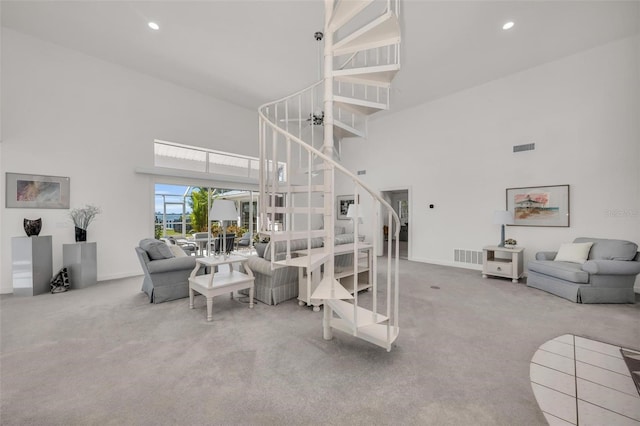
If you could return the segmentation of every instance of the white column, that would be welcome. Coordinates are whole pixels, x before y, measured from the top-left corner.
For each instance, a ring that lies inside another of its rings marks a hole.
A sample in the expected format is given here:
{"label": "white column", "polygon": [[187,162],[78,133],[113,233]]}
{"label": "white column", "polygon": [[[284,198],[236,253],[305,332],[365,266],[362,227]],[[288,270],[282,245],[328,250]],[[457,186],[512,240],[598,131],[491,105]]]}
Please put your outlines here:
{"label": "white column", "polygon": [[[329,23],[332,15],[334,3],[333,0],[325,0],[324,48],[324,139],[322,152],[333,159],[333,38],[333,34],[329,29]],[[329,248],[329,259],[325,265],[325,275],[333,279],[334,275],[334,245],[335,213],[334,202],[335,198],[334,183],[334,175],[333,170],[324,170],[324,202],[325,212],[324,216],[325,242],[325,247]],[[330,325],[330,320],[333,315],[332,310],[329,305],[325,302],[323,317],[323,338],[327,340],[332,339],[332,331]]]}

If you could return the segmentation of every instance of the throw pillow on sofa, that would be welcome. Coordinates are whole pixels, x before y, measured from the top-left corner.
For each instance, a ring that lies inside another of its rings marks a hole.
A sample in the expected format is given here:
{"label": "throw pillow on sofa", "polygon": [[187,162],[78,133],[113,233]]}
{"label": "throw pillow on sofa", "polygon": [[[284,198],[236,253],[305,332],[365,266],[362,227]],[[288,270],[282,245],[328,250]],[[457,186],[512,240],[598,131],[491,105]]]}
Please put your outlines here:
{"label": "throw pillow on sofa", "polygon": [[561,261],[581,264],[586,262],[587,258],[588,258],[590,249],[593,244],[591,241],[586,243],[569,243],[561,244],[560,248],[555,256],[554,261]]}
{"label": "throw pillow on sofa", "polygon": [[255,243],[254,246],[257,254],[260,258],[264,258],[264,254],[267,247],[268,243]]}
{"label": "throw pillow on sofa", "polygon": [[188,256],[187,254],[180,246],[176,245],[168,245],[169,248],[174,256],[175,257],[184,257]]}
{"label": "throw pillow on sofa", "polygon": [[169,246],[162,241],[153,239],[144,239],[140,241],[139,245],[142,249],[146,251],[148,255],[151,260],[158,260],[171,258],[175,257]]}

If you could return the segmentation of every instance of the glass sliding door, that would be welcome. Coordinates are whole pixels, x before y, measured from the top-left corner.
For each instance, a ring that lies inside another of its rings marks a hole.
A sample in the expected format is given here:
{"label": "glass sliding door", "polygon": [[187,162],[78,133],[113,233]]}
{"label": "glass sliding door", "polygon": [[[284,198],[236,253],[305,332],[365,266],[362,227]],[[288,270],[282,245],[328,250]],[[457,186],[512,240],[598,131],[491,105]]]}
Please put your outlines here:
{"label": "glass sliding door", "polygon": [[[155,238],[176,238],[197,240],[202,254],[207,255],[214,246],[216,238],[224,233],[235,235],[239,239],[245,232],[250,232],[252,238],[258,228],[257,217],[258,207],[257,192],[224,188],[162,184],[155,184]],[[216,199],[234,200],[239,219],[225,221],[225,229],[223,230],[221,224],[209,217],[211,208]]]}

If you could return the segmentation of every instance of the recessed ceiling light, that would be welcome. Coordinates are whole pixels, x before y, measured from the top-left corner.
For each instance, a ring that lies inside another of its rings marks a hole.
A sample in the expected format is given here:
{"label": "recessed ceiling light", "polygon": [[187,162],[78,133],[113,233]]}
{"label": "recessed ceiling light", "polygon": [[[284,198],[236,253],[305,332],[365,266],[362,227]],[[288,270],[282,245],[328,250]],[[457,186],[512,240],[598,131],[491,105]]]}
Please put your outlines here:
{"label": "recessed ceiling light", "polygon": [[511,29],[514,25],[514,22],[510,21],[504,24],[502,28],[504,29],[502,30],[507,30]]}
{"label": "recessed ceiling light", "polygon": [[155,30],[159,30],[159,25],[157,23],[153,22],[149,22],[148,25],[151,29]]}

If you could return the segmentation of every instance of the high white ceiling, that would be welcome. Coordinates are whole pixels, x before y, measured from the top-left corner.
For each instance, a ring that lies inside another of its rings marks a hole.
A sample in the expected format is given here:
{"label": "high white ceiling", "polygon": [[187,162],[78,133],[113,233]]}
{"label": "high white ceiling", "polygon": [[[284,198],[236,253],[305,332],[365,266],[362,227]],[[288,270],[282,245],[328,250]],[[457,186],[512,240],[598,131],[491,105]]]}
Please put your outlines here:
{"label": "high white ceiling", "polygon": [[[1,1],[3,26],[220,98],[251,109],[306,87],[317,79],[317,44],[312,33],[323,29],[323,0],[278,1],[274,0],[144,1]],[[394,82],[392,105],[394,112],[618,39],[640,33],[640,1],[455,1],[401,0],[402,38],[402,69]],[[509,20],[516,22],[511,31],[502,31],[502,24]],[[151,19],[160,25],[160,31],[152,31],[146,25]]]}

